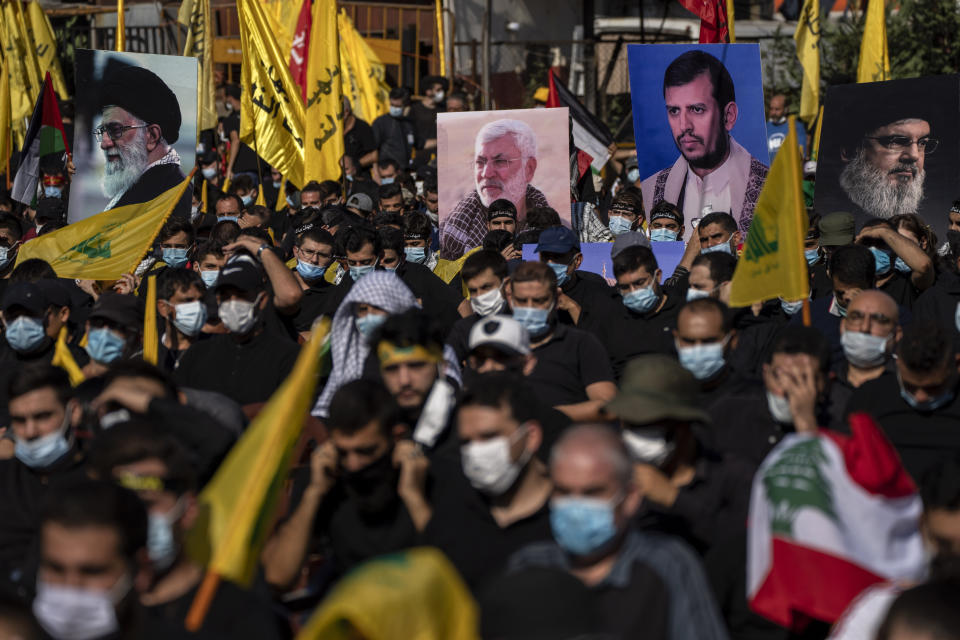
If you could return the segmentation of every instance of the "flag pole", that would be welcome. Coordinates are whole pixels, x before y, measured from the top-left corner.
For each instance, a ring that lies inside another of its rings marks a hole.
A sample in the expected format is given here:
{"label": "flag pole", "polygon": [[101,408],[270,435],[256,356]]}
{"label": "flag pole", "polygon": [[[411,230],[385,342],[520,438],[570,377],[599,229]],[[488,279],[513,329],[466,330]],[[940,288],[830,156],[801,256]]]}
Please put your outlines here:
{"label": "flag pole", "polygon": [[202,625],[208,612],[209,608],[216,593],[221,579],[220,575],[212,571],[207,570],[197,592],[187,616],[185,620],[185,626],[188,631],[197,633]]}
{"label": "flag pole", "polygon": [[436,0],[435,5],[437,36],[440,76],[446,77],[445,45],[444,40],[444,20],[443,15],[442,0]]}
{"label": "flag pole", "polygon": [[115,39],[116,45],[116,51],[121,52],[125,51],[125,27],[124,0],[118,0],[117,5],[117,22]]}

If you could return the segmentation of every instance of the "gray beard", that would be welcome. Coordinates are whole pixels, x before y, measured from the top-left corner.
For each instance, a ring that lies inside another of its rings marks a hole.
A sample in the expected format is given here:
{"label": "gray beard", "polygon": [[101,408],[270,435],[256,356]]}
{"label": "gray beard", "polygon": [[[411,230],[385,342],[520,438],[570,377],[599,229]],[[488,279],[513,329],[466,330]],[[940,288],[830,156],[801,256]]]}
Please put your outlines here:
{"label": "gray beard", "polygon": [[862,153],[858,152],[854,159],[844,168],[840,175],[839,181],[848,198],[867,213],[885,219],[901,214],[917,213],[919,205],[924,196],[923,187],[926,172],[920,169],[913,180],[906,184],[890,183],[887,178],[887,173],[875,167],[865,160]]}
{"label": "gray beard", "polygon": [[146,141],[143,129],[138,129],[136,137],[126,146],[117,145],[109,152],[119,152],[120,160],[112,162],[107,158],[102,185],[102,191],[105,196],[112,199],[126,192],[140,177],[149,163],[148,158],[148,153],[145,147]]}

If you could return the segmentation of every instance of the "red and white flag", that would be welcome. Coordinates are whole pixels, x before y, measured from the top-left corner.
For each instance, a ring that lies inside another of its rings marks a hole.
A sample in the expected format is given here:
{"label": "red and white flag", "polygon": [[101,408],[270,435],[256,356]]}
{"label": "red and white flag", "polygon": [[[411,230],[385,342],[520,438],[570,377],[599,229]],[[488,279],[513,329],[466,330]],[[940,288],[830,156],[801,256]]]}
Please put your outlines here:
{"label": "red and white flag", "polygon": [[815,435],[791,434],[784,438],[766,458],[755,476],[752,490],[748,532],[748,597],[752,610],[784,627],[799,629],[811,618],[833,623],[857,595],[872,584],[887,580],[914,580],[922,577],[926,564],[919,526],[922,506],[913,481],[902,466],[898,454],[872,419],[864,413],[850,416],[851,437],[824,430]]}
{"label": "red and white flag", "polygon": [[293,79],[301,89],[302,101],[306,102],[307,55],[309,48],[309,41],[312,25],[311,0],[303,0],[300,11],[290,53],[289,66]]}

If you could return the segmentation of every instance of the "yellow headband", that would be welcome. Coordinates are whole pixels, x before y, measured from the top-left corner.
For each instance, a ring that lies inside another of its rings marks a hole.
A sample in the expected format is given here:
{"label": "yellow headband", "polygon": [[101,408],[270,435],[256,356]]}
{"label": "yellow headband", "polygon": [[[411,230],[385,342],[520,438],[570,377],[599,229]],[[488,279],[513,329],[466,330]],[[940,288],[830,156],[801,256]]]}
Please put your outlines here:
{"label": "yellow headband", "polygon": [[164,491],[165,488],[163,479],[153,476],[144,476],[127,473],[122,475],[117,479],[117,483],[124,488],[134,491],[143,491],[147,490],[160,491]]}
{"label": "yellow headband", "polygon": [[383,368],[408,362],[425,362],[438,363],[443,360],[442,349],[428,349],[423,346],[418,344],[401,347],[386,341],[380,341],[377,351],[380,362],[381,368]]}

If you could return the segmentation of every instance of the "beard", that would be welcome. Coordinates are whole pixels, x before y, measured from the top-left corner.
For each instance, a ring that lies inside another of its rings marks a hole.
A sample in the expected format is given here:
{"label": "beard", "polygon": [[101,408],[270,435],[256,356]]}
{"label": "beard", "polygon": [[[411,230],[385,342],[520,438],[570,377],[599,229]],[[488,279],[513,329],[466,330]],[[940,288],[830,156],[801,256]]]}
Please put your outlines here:
{"label": "beard", "polygon": [[[686,132],[675,138],[675,143],[678,149],[692,168],[699,169],[713,169],[719,166],[726,155],[730,145],[729,140],[729,135],[724,131],[717,140],[716,145],[712,150],[708,150],[702,157],[692,159],[684,155],[680,140],[684,137],[697,139],[703,145],[704,139],[691,133]],[[722,129],[722,122],[718,124]]]}
{"label": "beard", "polygon": [[106,161],[102,186],[102,191],[105,196],[111,199],[127,191],[140,177],[148,165],[148,153],[146,149],[146,137],[143,129],[137,129],[135,138],[131,141],[122,145],[118,143],[113,147],[105,151]]}
{"label": "beard", "polygon": [[[481,178],[476,180],[476,188],[479,196],[484,207],[489,207],[495,200],[502,199],[506,199],[517,205],[523,202],[526,194],[527,182],[524,175],[524,171],[521,169],[505,181],[495,178],[485,179]],[[491,196],[481,187],[494,186],[498,187],[501,191],[500,195],[496,196]]]}
{"label": "beard", "polygon": [[[855,157],[842,171],[839,178],[840,184],[851,201],[868,213],[881,218],[888,219],[898,214],[916,213],[924,195],[923,190],[925,171],[912,164],[898,164],[888,172],[877,168],[865,159],[862,152],[858,152]],[[896,182],[892,183],[887,179],[890,172],[909,171],[913,173],[913,179],[906,183]]]}

